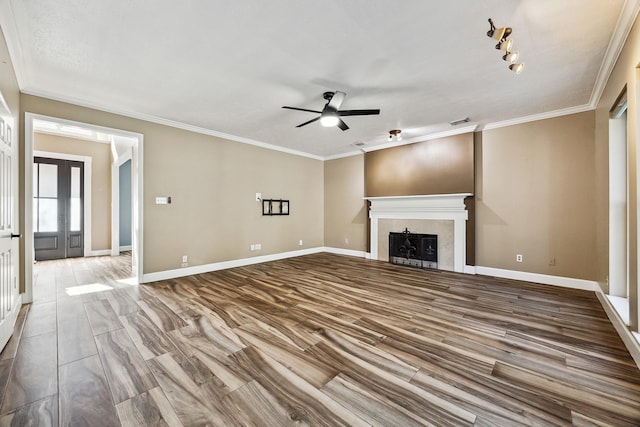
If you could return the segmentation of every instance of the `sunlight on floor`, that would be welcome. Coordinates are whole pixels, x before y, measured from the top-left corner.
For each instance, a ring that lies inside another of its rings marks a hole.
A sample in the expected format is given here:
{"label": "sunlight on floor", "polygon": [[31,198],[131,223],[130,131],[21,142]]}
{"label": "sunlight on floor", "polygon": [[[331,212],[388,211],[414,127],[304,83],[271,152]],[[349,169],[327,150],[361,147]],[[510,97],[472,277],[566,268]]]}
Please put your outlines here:
{"label": "sunlight on floor", "polygon": [[65,288],[65,292],[70,296],[74,296],[92,293],[101,292],[114,289],[111,287],[103,284],[95,283],[93,284],[83,285]]}
{"label": "sunlight on floor", "polygon": [[138,284],[137,278],[136,277],[132,277],[130,278],[115,280],[119,283],[132,286],[137,286]]}

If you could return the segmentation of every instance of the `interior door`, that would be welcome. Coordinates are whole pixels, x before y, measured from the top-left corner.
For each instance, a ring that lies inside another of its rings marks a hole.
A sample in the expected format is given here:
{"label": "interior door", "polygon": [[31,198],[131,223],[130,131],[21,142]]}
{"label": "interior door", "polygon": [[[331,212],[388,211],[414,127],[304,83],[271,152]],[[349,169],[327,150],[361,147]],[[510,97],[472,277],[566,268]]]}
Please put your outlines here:
{"label": "interior door", "polygon": [[0,350],[3,349],[12,334],[21,302],[18,291],[17,269],[18,255],[18,239],[16,219],[16,208],[15,197],[17,193],[17,156],[18,150],[16,146],[17,138],[13,129],[13,119],[7,110],[0,105]]}
{"label": "interior door", "polygon": [[35,157],[33,173],[33,204],[34,248],[36,261],[84,256],[83,206],[84,180],[84,162],[49,158]]}

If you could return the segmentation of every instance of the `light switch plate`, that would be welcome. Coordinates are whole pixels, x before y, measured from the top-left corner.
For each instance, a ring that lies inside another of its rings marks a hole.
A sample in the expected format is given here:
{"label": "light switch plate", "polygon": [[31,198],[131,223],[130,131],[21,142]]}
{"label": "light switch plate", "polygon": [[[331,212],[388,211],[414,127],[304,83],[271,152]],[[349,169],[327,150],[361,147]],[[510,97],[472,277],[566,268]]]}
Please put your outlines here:
{"label": "light switch plate", "polygon": [[167,197],[156,197],[155,199],[155,203],[158,205],[164,205],[169,204],[169,198]]}

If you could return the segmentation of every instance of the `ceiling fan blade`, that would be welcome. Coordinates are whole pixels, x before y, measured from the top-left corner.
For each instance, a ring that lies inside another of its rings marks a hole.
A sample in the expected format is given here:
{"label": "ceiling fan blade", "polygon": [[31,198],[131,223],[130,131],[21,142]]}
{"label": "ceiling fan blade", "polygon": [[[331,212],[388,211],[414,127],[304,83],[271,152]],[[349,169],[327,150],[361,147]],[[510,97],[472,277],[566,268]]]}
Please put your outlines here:
{"label": "ceiling fan blade", "polygon": [[284,106],[281,108],[287,109],[301,111],[310,112],[319,114],[322,112],[320,111],[313,110],[300,108],[294,107]]}
{"label": "ceiling fan blade", "polygon": [[328,103],[327,106],[333,109],[338,110],[343,102],[346,95],[346,93],[338,91],[336,91]]}
{"label": "ceiling fan blade", "polygon": [[301,124],[296,126],[298,128],[314,122],[320,119],[320,117],[321,116],[317,117]]}
{"label": "ceiling fan blade", "polygon": [[339,116],[350,116],[369,115],[376,115],[380,114],[380,110],[378,109],[365,109],[363,110],[345,110],[339,111],[337,112]]}
{"label": "ceiling fan blade", "polygon": [[337,126],[338,127],[343,131],[345,131],[349,129],[349,128],[345,122],[341,119],[339,119]]}

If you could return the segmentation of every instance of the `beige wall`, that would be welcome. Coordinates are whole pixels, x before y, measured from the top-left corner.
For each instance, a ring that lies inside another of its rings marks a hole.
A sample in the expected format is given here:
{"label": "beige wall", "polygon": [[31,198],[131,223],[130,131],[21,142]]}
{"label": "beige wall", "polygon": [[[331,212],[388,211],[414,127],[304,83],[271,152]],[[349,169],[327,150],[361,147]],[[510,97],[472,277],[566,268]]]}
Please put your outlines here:
{"label": "beige wall", "polygon": [[368,214],[367,203],[364,199],[365,194],[364,175],[364,155],[360,155],[327,161],[324,164],[324,191],[325,205],[324,214],[325,232],[324,236],[325,246],[360,251],[367,251],[367,228]]}
{"label": "beige wall", "polygon": [[628,231],[629,267],[628,271],[630,307],[630,318],[633,329],[638,331],[638,314],[640,310],[640,301],[638,297],[638,265],[640,261],[638,247],[638,207],[638,133],[640,129],[638,123],[640,86],[638,82],[640,75],[637,67],[640,62],[640,28],[637,19],[606,85],[596,109],[596,120],[595,135],[596,153],[595,172],[596,180],[597,230],[598,266],[599,280],[604,281],[608,275],[608,211],[609,207],[608,182],[608,149],[609,127],[609,111],[614,104],[616,99],[626,84],[628,107],[627,113],[628,169]]}
{"label": "beige wall", "polygon": [[[596,250],[596,216],[594,164],[595,159],[594,136],[594,111],[496,129],[483,132],[481,146],[476,149],[476,262],[481,266],[592,280],[598,280],[598,254]],[[521,264],[515,261],[516,254],[522,254],[524,260]],[[549,265],[555,258],[555,266]]]}
{"label": "beige wall", "polygon": [[[180,268],[182,255],[187,255],[192,266],[321,246],[324,242],[323,162],[139,120],[24,94],[20,98],[20,111],[39,114],[144,134],[143,156],[144,166],[144,273]],[[289,198],[291,215],[278,217],[261,216],[261,204],[255,201],[255,192],[261,192],[264,198]],[[154,205],[155,196],[171,196],[171,205]],[[262,251],[249,251],[252,243],[261,243]],[[303,246],[298,245],[298,240],[303,240]]]}
{"label": "beige wall", "polygon": [[94,251],[111,249],[111,149],[109,144],[41,133],[34,133],[34,150],[91,157],[92,161],[91,190],[91,235],[92,245],[89,249]]}

